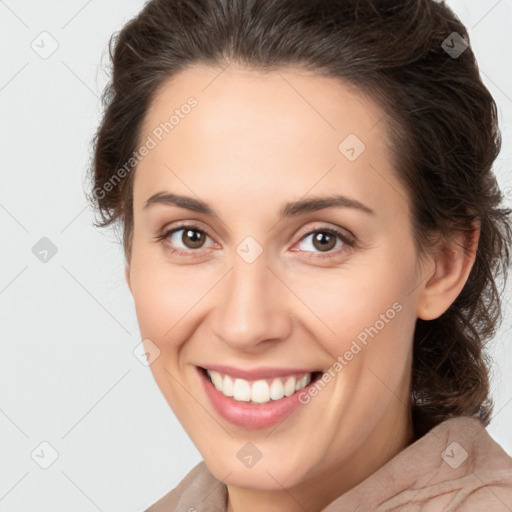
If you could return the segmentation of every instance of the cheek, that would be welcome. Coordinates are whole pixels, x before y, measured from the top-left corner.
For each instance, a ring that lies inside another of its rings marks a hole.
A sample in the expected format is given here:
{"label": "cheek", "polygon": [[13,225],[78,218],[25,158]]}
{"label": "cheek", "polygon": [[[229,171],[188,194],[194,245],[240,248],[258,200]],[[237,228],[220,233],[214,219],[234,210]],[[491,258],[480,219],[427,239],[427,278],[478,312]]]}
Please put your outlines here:
{"label": "cheek", "polygon": [[[302,319],[309,318],[315,319],[315,331],[320,338],[338,340],[357,337],[366,328],[376,324],[379,331],[388,326],[401,316],[399,310],[403,309],[406,296],[401,282],[395,278],[397,274],[377,263],[363,267],[347,268],[340,272],[320,273],[304,273],[293,278],[293,290],[302,304],[300,308]],[[309,322],[312,328],[313,323]]]}
{"label": "cheek", "polygon": [[182,341],[187,339],[189,335],[187,330],[189,315],[193,315],[200,302],[212,288],[218,278],[206,269],[200,270],[198,266],[192,265],[187,266],[170,265],[161,257],[156,256],[149,251],[143,252],[136,252],[132,255],[131,270],[131,287],[139,326],[142,337],[151,339],[163,352],[175,349]]}
{"label": "cheek", "polygon": [[376,392],[382,390],[382,384],[375,374],[385,381],[393,389],[408,366],[415,324],[414,296],[411,292],[409,272],[404,264],[401,273],[383,258],[368,265],[348,268],[337,275],[314,275],[314,286],[312,278],[304,274],[294,282],[294,291],[308,309],[300,307],[302,321],[333,362],[333,374],[344,373],[342,388],[362,385],[361,379],[365,382],[364,386]]}

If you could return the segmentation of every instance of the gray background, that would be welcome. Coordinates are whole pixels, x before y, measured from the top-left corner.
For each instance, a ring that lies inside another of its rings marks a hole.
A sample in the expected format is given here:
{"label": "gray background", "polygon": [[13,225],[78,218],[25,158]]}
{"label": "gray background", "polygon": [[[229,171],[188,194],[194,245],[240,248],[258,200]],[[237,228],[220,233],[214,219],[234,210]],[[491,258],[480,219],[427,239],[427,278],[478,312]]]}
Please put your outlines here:
{"label": "gray background", "polygon": [[[90,155],[90,142],[100,117],[99,96],[107,80],[105,67],[108,37],[143,7],[142,0],[56,0],[43,2],[9,0],[0,2],[0,31],[2,63],[0,67],[0,228],[1,232],[0,299],[0,509],[4,511],[140,511],[176,485],[200,457],[160,393],[148,369],[132,353],[140,341],[132,299],[124,280],[122,251],[113,233],[95,228],[84,195],[84,178]],[[512,206],[512,74],[510,55],[512,44],[512,0],[453,0],[448,2],[468,27],[483,78],[499,106],[504,148],[494,168]],[[508,286],[503,325],[493,344],[493,392],[497,404],[489,432],[512,456],[512,346],[510,340],[512,319],[511,294]]]}

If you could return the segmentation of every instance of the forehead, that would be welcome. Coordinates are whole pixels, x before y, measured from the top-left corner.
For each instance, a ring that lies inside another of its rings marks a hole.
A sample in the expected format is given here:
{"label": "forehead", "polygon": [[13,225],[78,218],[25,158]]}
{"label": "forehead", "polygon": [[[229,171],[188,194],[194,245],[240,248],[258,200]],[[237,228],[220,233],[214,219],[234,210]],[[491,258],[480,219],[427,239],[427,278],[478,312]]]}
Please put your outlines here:
{"label": "forehead", "polygon": [[142,197],[172,187],[196,190],[202,194],[225,193],[227,187],[236,194],[253,194],[255,202],[279,190],[293,196],[330,189],[350,192],[373,204],[389,194],[389,199],[396,202],[399,185],[393,176],[384,111],[372,100],[340,81],[292,68],[263,72],[230,65],[225,70],[198,65],[182,71],[162,86],[147,112],[141,132],[140,142],[152,138],[155,145],[138,165],[135,182],[135,201],[141,206]]}
{"label": "forehead", "polygon": [[298,128],[294,121],[301,120],[307,123],[299,128],[311,136],[323,130],[342,131],[348,129],[359,130],[361,136],[370,131],[382,120],[384,113],[380,106],[352,85],[339,80],[318,75],[300,68],[287,68],[262,71],[231,64],[226,68],[221,69],[204,65],[194,65],[178,73],[160,87],[146,114],[142,131],[147,132],[169,117],[175,109],[180,110],[190,97],[196,98],[200,113],[201,127],[208,131],[214,126],[217,132],[221,128],[232,129],[234,124],[240,130],[247,129],[249,121],[256,122],[255,128],[279,121],[280,126],[286,124],[291,129]]}

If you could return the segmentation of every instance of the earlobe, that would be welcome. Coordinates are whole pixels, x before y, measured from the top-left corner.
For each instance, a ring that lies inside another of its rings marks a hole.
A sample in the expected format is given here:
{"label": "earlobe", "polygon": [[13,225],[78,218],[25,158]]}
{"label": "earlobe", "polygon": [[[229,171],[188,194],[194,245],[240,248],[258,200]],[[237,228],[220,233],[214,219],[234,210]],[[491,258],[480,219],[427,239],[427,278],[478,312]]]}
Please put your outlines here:
{"label": "earlobe", "polygon": [[475,260],[480,232],[480,226],[478,222],[473,225],[473,231],[468,233],[464,232],[458,232],[449,243],[445,241],[443,245],[438,248],[434,257],[435,269],[432,275],[426,279],[418,299],[417,316],[424,320],[432,320],[442,315],[456,299],[466,283]]}

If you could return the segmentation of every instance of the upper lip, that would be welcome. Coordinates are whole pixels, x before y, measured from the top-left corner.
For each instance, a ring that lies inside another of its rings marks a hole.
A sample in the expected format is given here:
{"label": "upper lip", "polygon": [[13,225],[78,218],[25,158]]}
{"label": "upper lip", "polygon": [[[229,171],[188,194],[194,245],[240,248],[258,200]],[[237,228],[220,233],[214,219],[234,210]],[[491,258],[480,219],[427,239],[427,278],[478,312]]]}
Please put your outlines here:
{"label": "upper lip", "polygon": [[294,368],[262,367],[250,369],[243,369],[225,365],[207,365],[201,367],[207,370],[214,371],[234,377],[250,381],[253,380],[265,379],[288,376],[289,375],[298,375],[316,372],[320,370],[315,370],[304,368]]}

